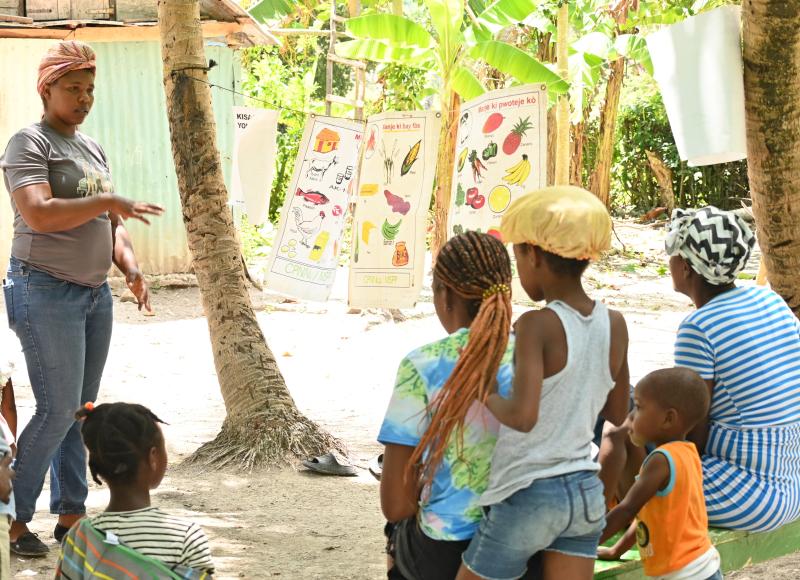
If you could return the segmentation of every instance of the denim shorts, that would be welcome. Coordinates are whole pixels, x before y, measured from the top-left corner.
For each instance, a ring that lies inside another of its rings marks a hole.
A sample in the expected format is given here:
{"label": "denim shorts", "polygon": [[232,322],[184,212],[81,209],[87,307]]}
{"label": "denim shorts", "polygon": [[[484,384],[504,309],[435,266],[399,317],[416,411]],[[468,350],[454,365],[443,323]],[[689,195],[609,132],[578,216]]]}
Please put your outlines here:
{"label": "denim shorts", "polygon": [[595,559],[599,540],[605,526],[605,503],[602,483],[594,471],[582,471],[560,476],[537,480],[528,487],[518,491],[503,501],[490,507],[463,557],[464,564],[474,573],[488,580],[515,580],[525,573],[527,560],[535,553],[541,551],[553,551],[576,557]]}

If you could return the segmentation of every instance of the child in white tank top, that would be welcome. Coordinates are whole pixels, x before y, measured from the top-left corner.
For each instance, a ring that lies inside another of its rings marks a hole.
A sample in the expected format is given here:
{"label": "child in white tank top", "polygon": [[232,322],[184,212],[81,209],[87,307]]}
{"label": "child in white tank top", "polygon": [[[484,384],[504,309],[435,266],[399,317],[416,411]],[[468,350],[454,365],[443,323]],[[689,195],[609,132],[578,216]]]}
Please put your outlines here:
{"label": "child in white tank top", "polygon": [[525,196],[512,203],[501,224],[504,241],[513,243],[520,280],[531,299],[548,303],[544,309],[525,313],[516,323],[515,372],[512,397],[506,400],[493,393],[486,404],[502,425],[492,462],[489,485],[479,502],[489,508],[464,557],[458,580],[520,578],[528,560],[534,554],[543,550],[544,579],[591,579],[598,542],[604,527],[605,505],[602,483],[597,476],[599,466],[592,457],[593,428],[598,414],[619,425],[626,419],[629,396],[629,375],[627,363],[627,328],[622,315],[589,298],[582,287],[581,276],[589,262],[610,246],[611,222],[608,212],[595,196],[579,187],[552,187]]}

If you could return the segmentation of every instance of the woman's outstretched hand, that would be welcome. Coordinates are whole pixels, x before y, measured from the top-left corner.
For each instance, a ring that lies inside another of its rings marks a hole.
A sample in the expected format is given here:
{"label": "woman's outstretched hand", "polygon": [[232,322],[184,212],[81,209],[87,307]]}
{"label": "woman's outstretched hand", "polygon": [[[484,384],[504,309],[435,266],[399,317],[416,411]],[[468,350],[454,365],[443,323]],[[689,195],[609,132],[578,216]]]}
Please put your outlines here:
{"label": "woman's outstretched hand", "polygon": [[149,225],[151,223],[145,216],[149,215],[158,216],[164,214],[164,208],[159,205],[146,202],[139,202],[115,195],[112,195],[110,212],[117,214],[122,220],[132,218]]}
{"label": "woman's outstretched hand", "polygon": [[153,311],[150,303],[150,299],[148,286],[144,276],[140,271],[136,270],[126,275],[126,282],[128,287],[135,297],[137,301],[140,312],[144,306],[148,313]]}

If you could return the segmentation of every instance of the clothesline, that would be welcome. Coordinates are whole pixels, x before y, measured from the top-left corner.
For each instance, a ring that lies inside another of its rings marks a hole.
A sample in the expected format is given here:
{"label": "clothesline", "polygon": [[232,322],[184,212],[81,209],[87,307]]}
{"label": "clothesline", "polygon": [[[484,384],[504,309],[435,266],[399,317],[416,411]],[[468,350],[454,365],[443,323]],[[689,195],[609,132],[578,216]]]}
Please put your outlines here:
{"label": "clothesline", "polygon": [[[312,113],[277,104],[269,101],[251,96],[236,90],[188,75],[182,72],[176,73],[190,79],[227,92],[261,103],[269,107],[290,112],[301,115],[316,115],[319,113]],[[346,119],[351,121],[354,119],[347,117],[332,115],[325,115],[333,118]]]}

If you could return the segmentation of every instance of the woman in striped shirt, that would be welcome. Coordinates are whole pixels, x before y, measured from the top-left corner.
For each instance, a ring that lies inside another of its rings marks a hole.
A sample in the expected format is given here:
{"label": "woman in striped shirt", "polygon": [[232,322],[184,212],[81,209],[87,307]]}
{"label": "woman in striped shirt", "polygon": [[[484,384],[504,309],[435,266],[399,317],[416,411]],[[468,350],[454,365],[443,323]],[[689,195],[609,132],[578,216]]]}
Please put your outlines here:
{"label": "woman in striped shirt", "polygon": [[[151,506],[150,491],[158,487],[166,471],[167,459],[164,436],[159,426],[161,420],[145,407],[137,404],[119,403],[103,404],[96,407],[88,403],[75,416],[82,421],[81,434],[89,453],[89,468],[93,478],[99,484],[104,480],[110,488],[110,500],[106,511],[90,519],[92,526],[101,532],[115,536],[120,543],[143,555],[159,560],[169,567],[182,566],[213,573],[214,568],[206,535],[196,523],[170,515],[156,507]],[[59,560],[59,570],[67,570],[72,563]],[[69,541],[77,531],[77,525],[67,535],[65,541]]]}
{"label": "woman in striped shirt", "polygon": [[745,266],[755,240],[748,226],[735,214],[707,207],[696,211],[675,210],[666,245],[675,289],[691,298],[697,309],[680,324],[675,347],[675,364],[696,370],[706,382],[712,396],[710,414],[689,436],[701,452],[704,472],[704,489],[710,525],[737,530],[764,531],[777,528],[800,517],[800,335],[800,323],[779,295],[764,287],[737,287],[734,282]]}

